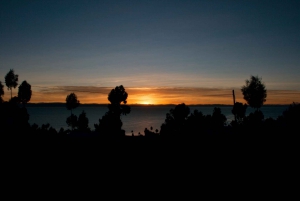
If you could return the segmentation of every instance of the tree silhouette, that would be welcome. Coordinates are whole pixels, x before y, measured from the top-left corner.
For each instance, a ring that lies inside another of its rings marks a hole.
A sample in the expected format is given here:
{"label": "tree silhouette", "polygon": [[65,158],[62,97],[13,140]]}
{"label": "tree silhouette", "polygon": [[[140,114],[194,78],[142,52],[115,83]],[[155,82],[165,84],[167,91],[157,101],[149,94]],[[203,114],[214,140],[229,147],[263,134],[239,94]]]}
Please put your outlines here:
{"label": "tree silhouette", "polygon": [[74,129],[77,125],[77,119],[78,119],[76,115],[72,114],[71,113],[71,117],[70,115],[66,120],[67,125],[70,127],[70,125],[73,131]]}
{"label": "tree silhouette", "polygon": [[77,123],[78,130],[84,132],[90,132],[90,128],[88,126],[89,121],[87,117],[86,118],[86,114],[83,110],[82,113],[79,115]]}
{"label": "tree silhouette", "polygon": [[197,109],[189,115],[187,119],[188,134],[197,133],[203,133],[207,128],[210,124],[207,120],[207,116],[205,115],[200,111],[198,111]]}
{"label": "tree silhouette", "polygon": [[[122,85],[119,86],[116,86],[115,89],[112,89],[108,96],[108,99],[111,103],[108,107],[111,112],[117,114],[119,117],[121,114],[125,115],[130,113],[130,108],[127,104],[126,106],[128,94],[127,93]],[[123,105],[120,104],[123,102]]]}
{"label": "tree silhouette", "polygon": [[11,90],[11,99],[12,97],[12,88],[16,88],[16,87],[18,84],[18,75],[16,74],[14,74],[14,70],[12,69],[10,69],[10,70],[5,77],[5,81],[6,85],[8,88],[8,90]]}
{"label": "tree silhouette", "polygon": [[4,94],[4,86],[0,80],[0,103],[4,102],[3,101],[2,97]]}
{"label": "tree silhouette", "polygon": [[246,85],[241,88],[244,98],[250,106],[251,107],[256,109],[257,110],[261,107],[266,100],[267,94],[267,90],[266,92],[265,85],[261,82],[261,78],[260,78],[257,76],[251,76],[250,80],[246,80]]}
{"label": "tree silhouette", "polygon": [[243,105],[242,103],[238,102],[237,101],[234,105],[234,106],[232,110],[232,114],[234,114],[236,118],[237,121],[240,122],[242,121],[245,116],[246,111],[247,107],[247,105],[245,104]]}
{"label": "tree silhouette", "polygon": [[279,122],[285,126],[283,127],[285,127],[296,133],[299,129],[300,115],[300,103],[297,103],[293,102],[293,104],[289,105],[289,106],[283,113],[283,114],[278,117]]}
{"label": "tree silhouette", "polygon": [[117,86],[113,89],[112,89],[108,95],[108,100],[112,103],[108,105],[108,107],[109,111],[101,118],[103,119],[99,119],[99,124],[94,124],[95,128],[96,131],[103,134],[107,134],[111,133],[116,136],[123,136],[125,135],[125,131],[121,129],[121,128],[123,124],[121,120],[121,115],[126,115],[130,113],[131,109],[127,104],[126,106],[128,94],[127,93],[122,85],[118,86]]}
{"label": "tree silhouette", "polygon": [[125,88],[121,85],[120,86],[116,86],[115,89],[112,89],[108,96],[108,100],[112,103],[110,104],[115,104],[119,105],[123,102],[125,104],[127,103],[126,98],[127,100],[128,95],[126,91],[125,92]]}
{"label": "tree silhouette", "polygon": [[174,136],[178,136],[186,132],[187,126],[186,127],[186,122],[187,118],[190,113],[190,108],[186,105],[183,103],[175,106],[175,108],[170,110],[170,113],[168,113],[167,112],[165,121],[161,126],[161,133],[159,133],[163,136],[168,136],[172,135]]}
{"label": "tree silhouette", "polygon": [[71,110],[71,116],[72,114],[72,110],[78,107],[80,104],[79,99],[78,101],[76,94],[74,93],[70,93],[72,94],[67,95],[66,100],[66,106],[68,110]]}
{"label": "tree silhouette", "polygon": [[177,122],[181,122],[185,120],[190,113],[190,108],[183,103],[182,104],[178,104],[175,108],[176,109],[171,109],[170,112],[174,118]]}
{"label": "tree silhouette", "polygon": [[25,82],[24,80],[20,86],[19,85],[18,97],[20,102],[25,106],[26,103],[30,101],[32,93],[31,89],[31,85],[25,80]]}
{"label": "tree silhouette", "polygon": [[[69,93],[71,94],[67,95],[66,100],[66,106],[68,110],[71,110],[71,116],[67,118],[67,124],[72,126],[72,131],[74,128],[75,124],[77,120],[77,116],[73,115],[72,110],[78,107],[80,104],[79,99],[78,101],[77,97],[75,93]],[[76,120],[75,122],[75,118],[76,116]]]}
{"label": "tree silhouette", "polygon": [[246,117],[245,118],[243,122],[245,125],[246,127],[244,128],[248,130],[246,131],[254,131],[258,133],[260,133],[259,127],[260,129],[261,127],[264,119],[264,115],[260,110],[256,110],[252,113],[251,113]]}
{"label": "tree silhouette", "polygon": [[217,107],[215,107],[213,111],[212,118],[212,123],[213,127],[218,129],[223,128],[226,123],[227,119],[225,115],[223,113],[222,115],[221,108]]}

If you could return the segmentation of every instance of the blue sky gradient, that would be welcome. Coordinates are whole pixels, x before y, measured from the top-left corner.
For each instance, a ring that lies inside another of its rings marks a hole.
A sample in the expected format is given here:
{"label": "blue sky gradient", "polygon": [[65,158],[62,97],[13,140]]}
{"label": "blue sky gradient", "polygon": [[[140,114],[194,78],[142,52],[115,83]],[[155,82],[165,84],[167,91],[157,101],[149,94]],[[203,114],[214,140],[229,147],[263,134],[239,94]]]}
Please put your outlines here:
{"label": "blue sky gradient", "polygon": [[[241,87],[251,75],[258,75],[270,90],[300,90],[300,1],[194,1],[190,0],[180,1],[82,1],[76,0],[68,1],[7,1],[0,1],[0,78],[2,82],[9,69],[14,69],[21,81],[26,80],[31,84],[34,90],[38,91],[40,86],[48,87],[59,86],[75,86],[114,87],[121,84],[126,87],[183,87],[232,89]],[[300,97],[296,96],[294,101],[299,101]]]}

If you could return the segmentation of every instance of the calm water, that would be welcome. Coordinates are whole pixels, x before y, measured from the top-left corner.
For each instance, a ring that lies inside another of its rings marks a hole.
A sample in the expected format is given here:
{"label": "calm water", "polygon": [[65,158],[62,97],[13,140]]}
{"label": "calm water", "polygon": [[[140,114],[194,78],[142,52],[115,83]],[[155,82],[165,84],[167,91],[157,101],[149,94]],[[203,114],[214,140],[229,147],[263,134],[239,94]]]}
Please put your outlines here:
{"label": "calm water", "polygon": [[[122,116],[123,128],[126,132],[126,134],[131,134],[132,129],[136,136],[139,132],[144,135],[144,130],[147,126],[148,130],[152,126],[154,130],[156,129],[160,130],[160,125],[164,122],[166,115],[174,106],[131,106],[131,113],[126,116]],[[61,127],[67,130],[66,118],[70,116],[70,111],[63,106],[50,106],[28,105],[27,109],[30,116],[29,123],[31,124],[35,123],[40,126],[43,124],[49,123],[50,125],[58,131]],[[99,119],[109,110],[106,106],[89,106],[81,105],[72,112],[78,116],[84,110],[89,120],[89,127],[94,131],[94,124],[99,123]],[[265,118],[271,117],[275,119],[280,115],[281,115],[284,110],[288,108],[288,106],[265,106],[260,109],[264,114]],[[196,109],[204,114],[212,114],[214,106],[189,106],[192,113]],[[231,112],[232,106],[220,106],[221,110],[223,114],[227,117],[229,123],[234,117]],[[248,107],[247,110],[247,115],[254,110]]]}

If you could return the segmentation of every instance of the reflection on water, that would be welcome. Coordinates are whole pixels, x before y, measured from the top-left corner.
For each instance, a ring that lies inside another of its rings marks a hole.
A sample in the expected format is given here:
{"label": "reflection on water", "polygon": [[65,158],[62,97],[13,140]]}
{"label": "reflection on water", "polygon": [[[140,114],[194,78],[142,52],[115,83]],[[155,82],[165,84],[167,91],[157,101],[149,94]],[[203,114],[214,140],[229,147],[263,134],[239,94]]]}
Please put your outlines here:
{"label": "reflection on water", "polygon": [[[147,127],[149,130],[152,125],[154,131],[156,129],[160,130],[160,125],[164,122],[166,115],[174,106],[131,106],[131,113],[126,116],[122,116],[123,128],[126,132],[126,134],[131,135],[131,131],[133,130],[135,135],[138,135],[138,133],[144,134],[144,129]],[[37,123],[40,127],[43,124],[49,123],[52,127],[58,130],[62,127],[62,128],[67,129],[66,118],[70,115],[70,111],[63,106],[49,106],[29,105],[27,108],[30,115],[29,124]],[[99,122],[99,118],[101,118],[108,110],[106,106],[88,106],[82,105],[72,111],[74,112],[72,113],[78,116],[84,110],[86,113],[89,120],[89,127],[94,131],[94,124]],[[263,106],[261,109],[265,116],[265,118],[271,117],[275,119],[280,115],[281,115],[284,110],[288,108],[288,106]],[[196,109],[204,114],[212,114],[214,106],[189,106],[192,113]],[[227,118],[228,122],[232,121],[234,117],[231,112],[232,106],[220,106],[222,112]],[[247,108],[247,115],[255,110]]]}

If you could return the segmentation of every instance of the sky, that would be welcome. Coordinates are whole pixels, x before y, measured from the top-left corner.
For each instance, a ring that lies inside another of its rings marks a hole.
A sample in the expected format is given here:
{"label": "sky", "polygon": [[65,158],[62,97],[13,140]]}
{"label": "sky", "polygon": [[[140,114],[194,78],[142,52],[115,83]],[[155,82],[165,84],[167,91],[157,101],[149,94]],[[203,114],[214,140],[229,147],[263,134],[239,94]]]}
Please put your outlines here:
{"label": "sky", "polygon": [[[205,1],[181,0],[121,1],[81,0],[47,0],[1,0],[0,5],[0,81],[5,82],[5,76],[11,68],[19,75],[19,84],[25,80],[32,86],[32,96],[30,102],[65,102],[66,96],[72,92],[76,94],[81,103],[108,103],[107,96],[110,90],[122,84],[128,93],[128,103],[155,104],[232,104],[232,90],[235,90],[236,101],[245,103],[240,89],[252,75],[261,77],[267,89],[267,100],[265,104],[289,104],[300,101],[300,1],[254,0],[249,1],[209,0]],[[4,100],[10,100],[10,91],[5,87]],[[18,88],[14,88],[13,95],[17,94]]]}

